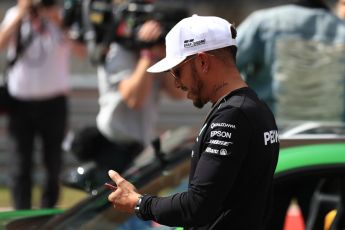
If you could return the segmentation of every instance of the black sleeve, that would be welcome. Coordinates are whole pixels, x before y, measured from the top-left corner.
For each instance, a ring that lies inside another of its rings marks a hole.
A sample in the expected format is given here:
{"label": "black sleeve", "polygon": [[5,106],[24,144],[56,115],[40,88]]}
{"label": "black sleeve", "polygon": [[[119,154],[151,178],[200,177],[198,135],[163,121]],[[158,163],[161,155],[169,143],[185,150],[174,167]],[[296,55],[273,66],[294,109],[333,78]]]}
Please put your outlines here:
{"label": "black sleeve", "polygon": [[151,196],[145,196],[141,206],[142,213],[145,220],[154,220],[161,224],[171,226],[194,226],[203,225],[214,219],[219,213],[221,207],[227,197],[231,195],[231,190],[236,179],[242,163],[248,151],[249,142],[251,137],[251,129],[248,121],[240,109],[236,108],[227,109],[222,112],[218,111],[210,122],[203,139],[202,150],[201,156],[198,162],[194,176],[191,180],[188,191],[163,198]]}

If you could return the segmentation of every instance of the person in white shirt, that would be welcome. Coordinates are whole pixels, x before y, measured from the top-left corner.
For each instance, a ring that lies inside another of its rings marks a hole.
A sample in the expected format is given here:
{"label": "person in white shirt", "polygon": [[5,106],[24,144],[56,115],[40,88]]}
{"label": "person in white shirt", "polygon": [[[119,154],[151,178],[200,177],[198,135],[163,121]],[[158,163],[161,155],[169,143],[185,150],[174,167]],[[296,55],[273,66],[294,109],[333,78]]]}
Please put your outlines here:
{"label": "person in white shirt", "polygon": [[46,173],[42,193],[41,208],[48,208],[56,205],[59,195],[59,176],[62,163],[62,154],[61,145],[65,132],[68,115],[67,95],[70,90],[69,75],[69,60],[71,44],[65,35],[61,25],[60,10],[55,0],[43,0],[36,6],[32,0],[18,0],[16,5],[8,10],[0,26],[0,50],[7,49],[9,58],[16,57],[16,61],[8,70],[6,75],[9,92],[14,99],[8,114],[9,121],[8,128],[9,132],[10,170],[10,186],[13,199],[13,205],[15,209],[31,209],[31,195],[34,145],[36,136],[40,137],[42,144],[42,160]]}

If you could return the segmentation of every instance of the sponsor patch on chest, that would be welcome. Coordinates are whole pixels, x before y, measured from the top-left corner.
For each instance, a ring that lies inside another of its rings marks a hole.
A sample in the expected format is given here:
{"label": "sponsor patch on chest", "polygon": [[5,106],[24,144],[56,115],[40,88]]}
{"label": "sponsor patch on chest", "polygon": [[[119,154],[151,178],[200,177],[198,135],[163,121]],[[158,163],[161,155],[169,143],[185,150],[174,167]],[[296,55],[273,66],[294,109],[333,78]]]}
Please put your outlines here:
{"label": "sponsor patch on chest", "polygon": [[230,132],[222,131],[211,131],[210,137],[212,138],[213,137],[221,137],[231,139],[231,134]]}
{"label": "sponsor patch on chest", "polygon": [[277,130],[271,130],[263,133],[264,139],[264,143],[265,145],[272,144],[279,142],[279,134]]}

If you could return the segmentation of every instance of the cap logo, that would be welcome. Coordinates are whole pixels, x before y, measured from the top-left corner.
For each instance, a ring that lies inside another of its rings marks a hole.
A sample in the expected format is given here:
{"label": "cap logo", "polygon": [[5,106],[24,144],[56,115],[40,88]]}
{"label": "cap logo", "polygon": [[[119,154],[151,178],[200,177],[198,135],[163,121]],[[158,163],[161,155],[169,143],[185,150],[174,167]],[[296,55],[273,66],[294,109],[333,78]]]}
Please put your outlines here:
{"label": "cap logo", "polygon": [[194,41],[194,39],[190,39],[188,40],[184,40],[184,48],[189,48],[201,45],[204,45],[206,43],[206,39],[203,39],[198,41]]}

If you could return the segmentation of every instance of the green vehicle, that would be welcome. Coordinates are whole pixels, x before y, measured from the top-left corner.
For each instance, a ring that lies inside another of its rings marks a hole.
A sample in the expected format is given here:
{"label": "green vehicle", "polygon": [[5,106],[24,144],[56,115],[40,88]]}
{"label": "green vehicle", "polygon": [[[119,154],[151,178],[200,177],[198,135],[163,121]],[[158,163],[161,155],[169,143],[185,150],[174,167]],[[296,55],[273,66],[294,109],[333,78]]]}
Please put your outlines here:
{"label": "green vehicle", "polygon": [[[345,203],[342,199],[344,193],[345,159],[345,126],[337,124],[331,124],[307,123],[293,128],[287,127],[281,134],[281,151],[275,175],[275,186],[288,190],[295,186],[297,180],[299,184],[307,183],[311,180],[317,180],[317,186],[311,198],[311,209],[306,224],[306,229],[321,229],[326,214],[332,210],[337,210],[337,215],[332,226],[337,229],[335,225],[343,221],[342,211]],[[91,195],[68,210],[55,209],[45,210],[13,211],[0,213],[0,226],[4,229],[103,229],[148,229],[177,229],[159,225],[152,221],[142,222],[134,216],[118,212],[112,208],[107,199],[109,191],[102,187],[93,191]],[[156,194],[162,196],[186,190],[187,186],[190,152],[196,131],[185,127],[164,134],[160,138],[160,142],[155,148],[151,147],[144,150],[129,169],[123,175],[130,181],[143,193]],[[324,186],[329,183],[333,186]]]}

